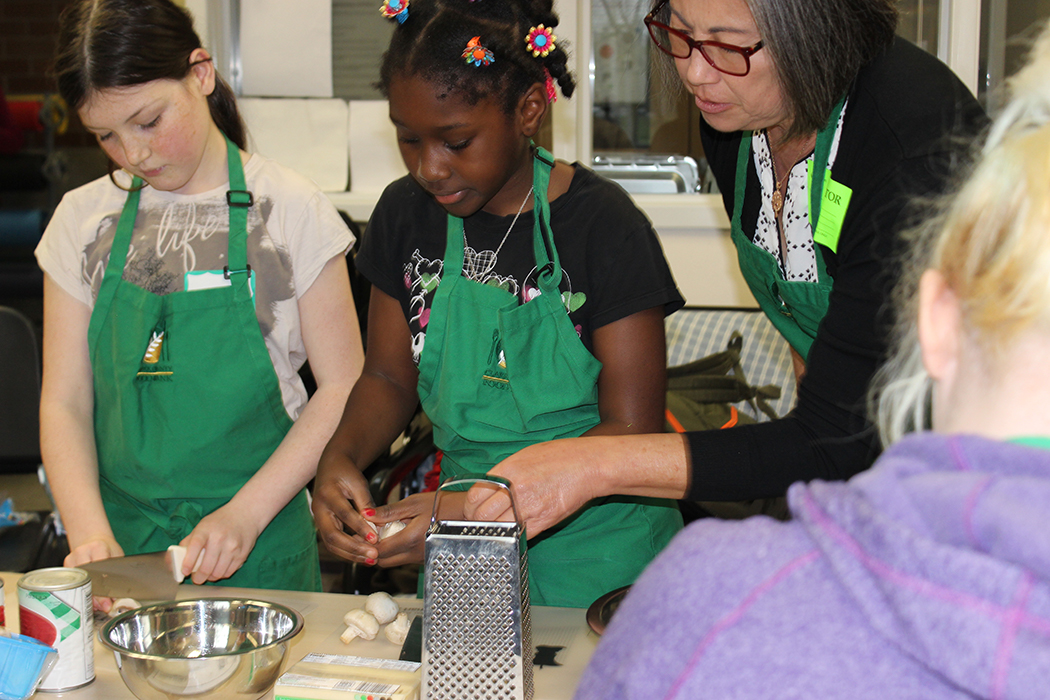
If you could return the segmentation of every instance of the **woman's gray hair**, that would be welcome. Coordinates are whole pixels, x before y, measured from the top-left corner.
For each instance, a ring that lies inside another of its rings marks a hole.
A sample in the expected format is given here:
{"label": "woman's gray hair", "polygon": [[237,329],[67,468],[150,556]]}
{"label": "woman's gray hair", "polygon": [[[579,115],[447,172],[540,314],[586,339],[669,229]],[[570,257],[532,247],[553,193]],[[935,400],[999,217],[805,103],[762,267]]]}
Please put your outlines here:
{"label": "woman's gray hair", "polygon": [[770,53],[793,118],[790,132],[784,135],[786,139],[811,133],[825,127],[834,106],[846,93],[860,69],[876,58],[893,40],[897,25],[898,13],[895,0],[746,0],[765,46]]}
{"label": "woman's gray hair", "polygon": [[[835,105],[844,95],[862,67],[874,60],[893,40],[897,25],[898,14],[895,0],[745,0],[755,20],[765,51],[769,51],[793,119],[787,138],[809,134],[824,127]],[[655,61],[657,81],[665,88],[661,93],[676,96],[682,87],[671,57],[654,48],[660,60]],[[660,0],[653,0],[651,7],[655,8]]]}

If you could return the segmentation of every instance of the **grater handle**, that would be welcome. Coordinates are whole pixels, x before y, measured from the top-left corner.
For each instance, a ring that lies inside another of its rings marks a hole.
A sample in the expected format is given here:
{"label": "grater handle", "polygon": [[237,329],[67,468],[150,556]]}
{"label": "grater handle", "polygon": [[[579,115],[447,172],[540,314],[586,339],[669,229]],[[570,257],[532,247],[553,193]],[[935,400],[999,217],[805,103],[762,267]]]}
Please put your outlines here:
{"label": "grater handle", "polygon": [[438,503],[444,490],[448,487],[459,485],[471,484],[481,482],[486,482],[492,485],[497,486],[506,490],[510,501],[516,523],[523,526],[515,504],[513,494],[510,487],[510,482],[505,478],[493,475],[487,475],[471,476],[456,478],[442,484],[438,488],[432,509],[432,513],[430,527],[432,530],[436,525],[436,515],[438,511]]}

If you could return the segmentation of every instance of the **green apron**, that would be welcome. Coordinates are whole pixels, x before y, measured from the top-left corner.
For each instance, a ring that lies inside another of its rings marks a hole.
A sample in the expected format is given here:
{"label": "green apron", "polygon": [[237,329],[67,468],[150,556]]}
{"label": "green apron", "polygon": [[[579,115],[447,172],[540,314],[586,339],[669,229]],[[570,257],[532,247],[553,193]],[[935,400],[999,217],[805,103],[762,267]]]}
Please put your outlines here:
{"label": "green apron", "polygon": [[[205,516],[227,503],[271,455],[292,425],[282,400],[279,384],[256,317],[247,259],[247,209],[251,204],[238,148],[227,139],[230,186],[228,265],[222,272],[230,285],[158,296],[122,279],[138,208],[141,180],[136,177],[119,220],[107,267],[89,324],[89,349],[94,378],[95,428],[102,498],[113,532],[127,555],[162,550],[182,540]],[[315,532],[304,489],[279,513],[259,537],[245,564],[221,585],[284,589],[320,590],[320,574]]]}
{"label": "green apron", "polygon": [[[742,133],[737,162],[734,195],[734,207],[731,220],[731,238],[737,250],[740,270],[760,307],[792,347],[806,360],[820,323],[827,311],[833,282],[827,272],[822,250],[813,243],[818,275],[818,282],[785,281],[775,256],[752,242],[742,229],[741,218],[751,151],[752,131],[746,131]],[[838,121],[844,102],[844,98],[835,107],[827,124],[818,134],[814,155],[813,171],[821,176],[820,187],[809,182],[811,230],[816,231],[824,179],[827,175],[827,164]]]}
{"label": "green apron", "polygon": [[[418,391],[423,407],[433,424],[435,444],[443,450],[442,479],[485,473],[504,458],[531,444],[580,435],[599,423],[597,381],[602,364],[588,352],[573,327],[559,292],[562,270],[550,227],[550,208],[546,197],[553,157],[539,148],[534,163],[534,212],[533,243],[541,295],[520,306],[516,296],[500,288],[470,281],[463,277],[464,219],[449,215],[443,273],[433,303],[419,367]],[[623,497],[597,500],[529,543],[529,579],[531,602],[540,605],[587,607],[607,591],[630,584],[683,525],[674,501]]]}

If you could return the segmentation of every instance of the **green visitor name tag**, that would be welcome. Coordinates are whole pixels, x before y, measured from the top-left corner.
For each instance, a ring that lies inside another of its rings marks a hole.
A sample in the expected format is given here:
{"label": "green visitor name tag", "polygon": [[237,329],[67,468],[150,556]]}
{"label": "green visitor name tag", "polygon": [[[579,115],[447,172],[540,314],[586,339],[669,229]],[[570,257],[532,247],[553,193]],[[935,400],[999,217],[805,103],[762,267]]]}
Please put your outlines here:
{"label": "green visitor name tag", "polygon": [[[831,179],[830,172],[824,177],[818,222],[814,235],[814,241],[827,247],[836,253],[844,220],[852,193],[852,189]],[[812,183],[812,160],[809,165],[809,182]]]}

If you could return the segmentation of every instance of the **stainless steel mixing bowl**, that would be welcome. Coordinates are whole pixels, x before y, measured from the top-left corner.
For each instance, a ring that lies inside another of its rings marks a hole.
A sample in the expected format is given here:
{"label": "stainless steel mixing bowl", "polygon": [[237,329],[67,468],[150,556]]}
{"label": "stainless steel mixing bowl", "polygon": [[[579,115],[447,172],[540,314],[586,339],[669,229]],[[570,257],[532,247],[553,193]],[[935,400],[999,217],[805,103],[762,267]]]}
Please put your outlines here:
{"label": "stainless steel mixing bowl", "polygon": [[181,697],[246,699],[260,697],[276,683],[290,642],[303,628],[303,617],[296,611],[274,603],[243,599],[202,598],[149,605],[121,614],[104,624],[99,633],[102,644],[114,651],[121,676],[134,695],[141,700],[168,700]]}

